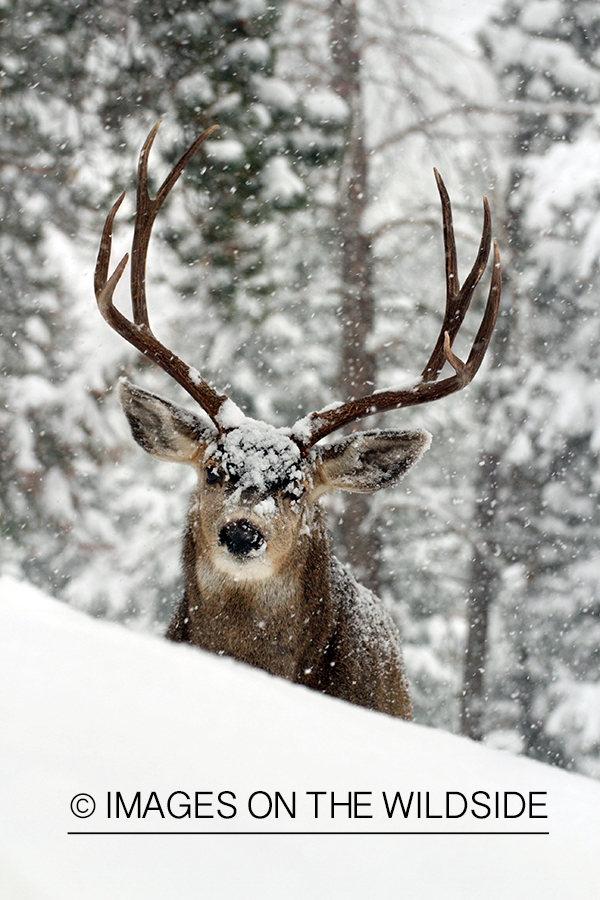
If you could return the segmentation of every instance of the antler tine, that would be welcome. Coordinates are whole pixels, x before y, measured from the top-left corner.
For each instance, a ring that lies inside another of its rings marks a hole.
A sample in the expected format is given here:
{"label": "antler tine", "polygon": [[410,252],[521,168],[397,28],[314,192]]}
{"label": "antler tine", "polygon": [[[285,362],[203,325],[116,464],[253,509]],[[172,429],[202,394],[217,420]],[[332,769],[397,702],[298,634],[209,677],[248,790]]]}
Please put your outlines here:
{"label": "antler tine", "polygon": [[112,241],[112,231],[115,216],[125,197],[124,191],[113,205],[107,216],[104,226],[94,274],[94,287],[96,298],[100,303],[100,295],[107,283],[110,260]]}
{"label": "antler tine", "polygon": [[501,294],[502,278],[499,249],[496,240],[493,244],[493,267],[489,294],[482,321],[471,350],[466,366],[470,373],[472,379],[478,371],[487,350],[497,319]]}
{"label": "antler tine", "polygon": [[475,262],[462,287],[459,282],[457,266],[457,257],[450,199],[443,181],[438,171],[434,169],[435,176],[440,196],[442,208],[444,242],[446,266],[446,285],[447,295],[445,315],[435,347],[422,373],[424,382],[435,381],[448,358],[445,353],[445,335],[449,334],[451,346],[461,326],[476,288],[486,268],[491,244],[491,215],[487,197],[483,197],[484,216],[481,240]]}
{"label": "antler tine", "polygon": [[452,212],[450,199],[444,182],[438,170],[434,167],[434,174],[440,197],[442,208],[443,235],[445,254],[446,286],[447,290],[446,309],[451,308],[452,302],[459,290],[457,254],[454,233]]}
{"label": "antler tine", "polygon": [[[298,441],[304,453],[323,438],[349,423],[373,414],[434,401],[449,395],[465,387],[475,376],[485,356],[497,318],[501,292],[501,272],[499,250],[495,240],[493,246],[493,268],[486,306],[482,320],[466,364],[452,352],[452,343],[463,321],[475,289],[481,278],[488,260],[491,242],[491,216],[487,200],[484,196],[484,220],[482,236],[475,262],[462,287],[458,287],[457,262],[450,203],[443,181],[436,172],[442,205],[446,262],[446,309],[440,336],[419,381],[411,388],[400,390],[384,390],[311,414],[297,426]],[[455,374],[440,381],[436,380],[446,360],[454,368]],[[307,431],[310,437],[304,437]]]}
{"label": "antler tine", "polygon": [[173,168],[161,186],[154,198],[150,197],[148,190],[148,163],[149,155],[161,123],[160,119],[149,133],[140,153],[137,176],[136,213],[131,261],[131,291],[134,323],[150,328],[147,308],[145,286],[145,275],[148,246],[154,221],[166,198],[184,170],[201,145],[214,131],[218,126],[212,126],[199,135]]}
{"label": "antler tine", "polygon": [[125,269],[129,258],[127,253],[120,261],[112,275],[108,278],[112,241],[112,233],[115,216],[124,198],[124,192],[118,199],[109,212],[105,222],[94,277],[94,287],[99,309],[103,317],[117,333],[171,376],[208,414],[220,432],[224,431],[217,421],[219,410],[227,397],[215,391],[202,377],[156,339],[151,330],[148,319],[145,292],[145,269],[148,245],[154,220],[165,199],[198,148],[218,126],[213,126],[202,133],[181,158],[166,178],[154,199],[150,198],[147,188],[147,172],[148,156],[160,124],[158,121],[148,136],[141,151],[138,169],[137,203],[132,250],[132,267],[131,286],[133,310],[133,321],[128,320],[113,304],[114,291]]}

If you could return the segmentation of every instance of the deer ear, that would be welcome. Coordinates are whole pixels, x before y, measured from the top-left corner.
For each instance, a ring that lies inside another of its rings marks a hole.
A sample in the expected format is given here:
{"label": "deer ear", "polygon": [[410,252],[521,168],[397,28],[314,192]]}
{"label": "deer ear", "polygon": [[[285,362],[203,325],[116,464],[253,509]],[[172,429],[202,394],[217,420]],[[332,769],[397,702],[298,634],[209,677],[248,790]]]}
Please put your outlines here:
{"label": "deer ear", "polygon": [[159,396],[135,386],[123,378],[119,386],[120,401],[129,422],[133,437],[142,448],[158,459],[182,463],[193,464],[209,442],[215,438],[216,430],[198,416]]}
{"label": "deer ear", "polygon": [[315,491],[316,495],[329,491],[342,490],[367,493],[397,484],[409,468],[417,462],[430,446],[431,436],[428,432],[421,430],[406,432],[383,430],[354,433],[329,446],[319,449],[315,463]]}

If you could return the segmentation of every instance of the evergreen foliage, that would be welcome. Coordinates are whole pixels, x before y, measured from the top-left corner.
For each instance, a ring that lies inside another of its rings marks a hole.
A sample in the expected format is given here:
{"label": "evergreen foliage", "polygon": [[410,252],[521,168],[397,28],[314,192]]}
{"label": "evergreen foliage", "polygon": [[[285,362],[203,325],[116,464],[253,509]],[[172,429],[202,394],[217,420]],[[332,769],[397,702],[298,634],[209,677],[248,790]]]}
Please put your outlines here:
{"label": "evergreen foliage", "polygon": [[488,423],[488,433],[498,460],[495,474],[497,501],[489,524],[500,559],[497,609],[492,632],[487,729],[511,729],[527,754],[596,775],[600,774],[600,746],[598,741],[600,606],[595,562],[600,534],[598,413],[600,398],[597,388],[600,321],[596,297],[600,288],[599,250],[600,224],[596,158],[600,150],[600,134],[593,111],[600,95],[597,60],[600,49],[600,13],[595,4],[563,2],[556,4],[507,4],[497,22],[503,39],[484,39],[488,55],[508,98],[527,102],[531,111],[518,117],[512,138],[514,152],[507,205],[507,220],[511,244],[509,289],[516,313],[509,334],[511,349]]}
{"label": "evergreen foliage", "polygon": [[[77,136],[69,113],[81,72],[73,34],[53,43],[53,32],[66,15],[65,4],[7,2],[0,5],[0,80],[3,95],[0,104],[0,163],[3,177],[0,186],[0,458],[0,513],[2,541],[0,557],[20,565],[31,580],[55,590],[63,586],[80,548],[72,530],[77,511],[94,502],[90,481],[95,455],[84,421],[90,412],[88,398],[77,386],[78,355],[72,349],[77,327],[56,267],[47,260],[55,233],[71,234],[77,221],[69,190]],[[92,540],[88,526],[82,526],[79,536],[83,543]]]}

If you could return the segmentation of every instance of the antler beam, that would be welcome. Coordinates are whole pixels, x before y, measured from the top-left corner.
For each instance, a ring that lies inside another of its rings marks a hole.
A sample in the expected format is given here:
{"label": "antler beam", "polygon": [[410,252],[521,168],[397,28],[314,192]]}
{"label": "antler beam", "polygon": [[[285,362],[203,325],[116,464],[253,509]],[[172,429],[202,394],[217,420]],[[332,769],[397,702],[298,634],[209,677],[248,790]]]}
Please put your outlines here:
{"label": "antler beam", "polygon": [[[473,379],[483,360],[496,322],[501,292],[501,272],[499,252],[495,240],[493,246],[493,266],[490,289],[482,321],[466,363],[462,362],[452,351],[452,345],[464,319],[474,292],[486,268],[491,245],[491,216],[487,199],[483,197],[484,217],[481,241],[474,265],[461,288],[458,277],[457,256],[450,200],[441,176],[434,170],[442,205],[444,244],[445,249],[446,307],[440,334],[419,381],[414,387],[402,390],[382,390],[323,411],[312,413],[308,418],[309,439],[302,443],[304,452],[329,434],[350,423],[373,414],[435,401],[462,389]],[[438,382],[437,378],[446,360],[454,368],[455,374]]]}
{"label": "antler beam", "polygon": [[123,257],[109,279],[109,270],[114,218],[126,194],[121,195],[110,210],[105,222],[94,277],[94,287],[99,309],[103,317],[116,332],[171,376],[207,413],[221,432],[217,419],[220,408],[227,397],[215,391],[199,374],[156,339],[150,327],[146,301],[145,276],[148,247],[155,218],[171,190],[198,149],[218,126],[212,126],[199,135],[170,172],[153,199],[149,196],[147,183],[148,157],[160,125],[160,120],[150,132],[141,151],[138,166],[136,212],[131,257],[131,290],[133,321],[129,320],[113,304],[113,294],[129,260],[129,253]]}

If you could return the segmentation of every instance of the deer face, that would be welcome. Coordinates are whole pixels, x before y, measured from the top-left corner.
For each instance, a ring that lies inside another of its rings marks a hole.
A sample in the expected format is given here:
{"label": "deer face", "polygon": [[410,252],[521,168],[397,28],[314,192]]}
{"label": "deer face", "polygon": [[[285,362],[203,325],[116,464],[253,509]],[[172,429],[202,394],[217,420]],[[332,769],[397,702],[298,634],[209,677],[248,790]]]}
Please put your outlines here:
{"label": "deer face", "polygon": [[202,546],[208,548],[211,560],[216,569],[237,579],[252,580],[269,577],[282,571],[304,535],[310,530],[312,482],[310,468],[302,457],[298,445],[282,431],[260,422],[246,422],[206,445],[198,471],[199,481],[195,497],[194,519]]}
{"label": "deer face", "polygon": [[211,568],[238,581],[265,579],[284,571],[303,538],[310,533],[314,508],[311,498],[313,489],[312,466],[301,454],[299,447],[284,430],[247,419],[220,435],[212,425],[207,424],[197,416],[157,396],[123,381],[120,387],[121,401],[135,439],[148,452],[159,459],[193,465],[199,478],[189,511],[197,552],[198,565]]}
{"label": "deer face", "polygon": [[318,497],[323,493],[339,489],[358,492],[371,492],[398,482],[429,446],[430,436],[424,431],[405,432],[391,431],[357,432],[326,447],[315,447],[305,456],[288,431],[243,417],[232,427],[220,434],[197,416],[156,395],[123,381],[120,390],[121,401],[135,439],[148,452],[160,459],[192,465],[198,473],[198,484],[192,502],[190,519],[198,552],[198,566],[207,567],[237,581],[264,580],[291,570],[293,558],[312,534]]}

